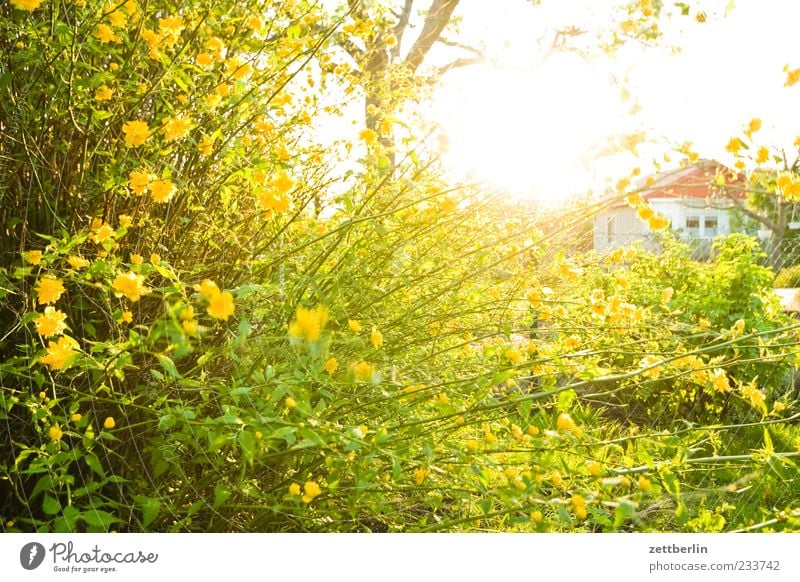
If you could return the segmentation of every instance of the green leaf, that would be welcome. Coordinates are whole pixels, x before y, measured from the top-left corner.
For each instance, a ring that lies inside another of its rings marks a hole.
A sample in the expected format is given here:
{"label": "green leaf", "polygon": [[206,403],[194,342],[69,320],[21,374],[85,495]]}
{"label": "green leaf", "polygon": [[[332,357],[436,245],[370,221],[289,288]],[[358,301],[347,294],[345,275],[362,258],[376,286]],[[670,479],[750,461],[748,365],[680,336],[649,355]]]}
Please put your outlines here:
{"label": "green leaf", "polygon": [[231,491],[227,488],[220,485],[215,485],[214,496],[213,508],[216,509],[220,507],[229,499],[231,495]]}
{"label": "green leaf", "polygon": [[81,517],[88,525],[105,530],[107,531],[112,524],[121,522],[120,519],[103,510],[93,509],[82,513]]}
{"label": "green leaf", "polygon": [[105,473],[101,463],[97,457],[93,454],[88,454],[84,456],[85,462],[89,468],[102,478],[105,478]]}
{"label": "green leaf", "polygon": [[252,462],[254,456],[256,439],[253,434],[246,430],[243,430],[238,433],[237,438],[240,448],[243,454],[243,458],[249,463]]}
{"label": "green leaf", "polygon": [[46,514],[50,515],[54,515],[60,512],[61,508],[60,502],[55,498],[45,493],[42,503],[42,509]]}

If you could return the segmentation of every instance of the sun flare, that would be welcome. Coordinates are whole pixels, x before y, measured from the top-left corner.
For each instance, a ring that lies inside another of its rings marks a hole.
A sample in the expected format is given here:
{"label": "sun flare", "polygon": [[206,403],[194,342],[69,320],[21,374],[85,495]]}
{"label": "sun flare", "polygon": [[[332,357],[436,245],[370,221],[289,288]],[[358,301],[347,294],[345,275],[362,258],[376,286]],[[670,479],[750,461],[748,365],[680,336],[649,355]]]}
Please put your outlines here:
{"label": "sun flare", "polygon": [[565,55],[554,58],[538,71],[496,69],[484,67],[461,71],[443,84],[434,101],[432,116],[447,136],[448,146],[443,156],[445,164],[457,175],[489,184],[517,198],[556,202],[571,194],[589,190],[597,177],[592,158],[604,141],[618,127],[616,91],[601,74],[576,58]]}

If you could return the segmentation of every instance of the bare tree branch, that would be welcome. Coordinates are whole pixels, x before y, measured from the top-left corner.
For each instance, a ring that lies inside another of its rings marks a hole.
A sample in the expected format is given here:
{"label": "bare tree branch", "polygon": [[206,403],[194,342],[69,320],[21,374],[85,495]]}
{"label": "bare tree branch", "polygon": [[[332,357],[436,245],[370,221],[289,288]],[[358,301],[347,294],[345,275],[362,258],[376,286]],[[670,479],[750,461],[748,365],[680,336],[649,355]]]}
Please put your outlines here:
{"label": "bare tree branch", "polygon": [[402,39],[405,31],[408,26],[411,12],[413,6],[414,0],[405,0],[404,6],[401,14],[398,19],[397,23],[393,29],[394,35],[397,40],[396,44],[392,49],[392,56],[394,59],[398,59],[400,55],[400,48]]}
{"label": "bare tree branch", "polygon": [[406,64],[410,67],[412,71],[417,69],[440,35],[443,30],[450,20],[452,14],[460,0],[433,0],[428,12],[421,32],[405,59]]}
{"label": "bare tree branch", "polygon": [[486,60],[482,57],[470,57],[464,58],[457,59],[437,69],[437,72],[439,76],[443,75],[449,71],[456,68],[478,64]]}
{"label": "bare tree branch", "polygon": [[476,48],[466,44],[456,41],[452,41],[442,37],[440,37],[436,41],[447,46],[461,49],[474,55],[480,57],[485,57],[484,53],[480,50]]}

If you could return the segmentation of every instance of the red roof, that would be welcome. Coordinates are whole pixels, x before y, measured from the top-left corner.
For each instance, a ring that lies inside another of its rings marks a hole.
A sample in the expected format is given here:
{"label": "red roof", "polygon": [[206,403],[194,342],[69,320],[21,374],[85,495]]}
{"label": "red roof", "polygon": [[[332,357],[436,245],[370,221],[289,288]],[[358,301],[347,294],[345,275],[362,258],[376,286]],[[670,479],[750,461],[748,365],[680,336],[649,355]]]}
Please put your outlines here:
{"label": "red roof", "polygon": [[[745,198],[745,180],[744,176],[713,160],[700,160],[693,165],[666,172],[655,177],[655,181],[650,185],[649,189],[642,192],[642,196],[647,199],[660,198],[692,198],[696,199],[717,198],[723,196],[723,190],[718,180],[724,180],[724,184],[736,187],[726,189],[728,197]],[[645,188],[647,183],[644,181],[639,184],[639,188]]]}

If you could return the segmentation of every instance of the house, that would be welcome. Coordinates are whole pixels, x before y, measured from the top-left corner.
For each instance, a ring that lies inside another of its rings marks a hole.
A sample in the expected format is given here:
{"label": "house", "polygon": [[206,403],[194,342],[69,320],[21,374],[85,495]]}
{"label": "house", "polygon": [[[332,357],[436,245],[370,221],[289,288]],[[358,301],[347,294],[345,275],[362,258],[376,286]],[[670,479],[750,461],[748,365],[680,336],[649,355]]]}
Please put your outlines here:
{"label": "house", "polygon": [[[671,220],[671,228],[678,236],[700,248],[709,248],[714,237],[739,230],[737,224],[731,220],[733,202],[729,197],[744,198],[744,179],[720,163],[712,160],[701,160],[693,164],[640,181],[635,187],[655,211],[664,215]],[[638,241],[648,242],[652,237],[645,221],[639,219],[634,208],[628,205],[623,197],[594,216],[594,250],[606,251]],[[730,187],[739,184],[740,188],[726,188],[727,196],[722,196],[720,184]]]}

